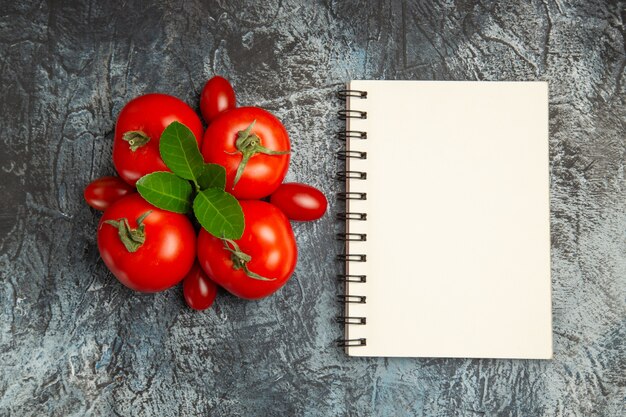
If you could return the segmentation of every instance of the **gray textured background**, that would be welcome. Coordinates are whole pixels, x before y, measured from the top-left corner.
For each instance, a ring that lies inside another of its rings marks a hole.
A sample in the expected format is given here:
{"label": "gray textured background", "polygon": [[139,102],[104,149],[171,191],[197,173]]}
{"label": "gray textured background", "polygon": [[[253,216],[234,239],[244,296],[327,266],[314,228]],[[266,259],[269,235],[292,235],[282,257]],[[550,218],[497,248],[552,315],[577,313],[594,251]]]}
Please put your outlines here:
{"label": "gray textured background", "polygon": [[[623,416],[626,393],[626,312],[625,71],[625,15],[623,2],[556,0],[493,3],[471,0],[414,2],[386,1],[369,2],[225,1],[217,2],[173,1],[161,6],[108,2],[2,2],[0,9],[1,112],[0,261],[0,416],[84,415],[344,416]],[[82,188],[92,179],[112,172],[111,145],[115,119],[122,106],[136,95],[155,91],[173,94],[195,106],[204,81],[217,72],[233,80],[240,103],[262,105],[281,117],[292,137],[294,153],[288,179],[312,183],[331,197],[341,186],[330,179],[336,167],[334,131],[338,130],[336,90],[349,79],[549,80],[550,84],[551,180],[554,331],[554,361],[387,359],[350,359],[331,343],[342,331],[331,319],[338,314],[335,253],[339,248],[333,237],[340,227],[332,219],[340,207],[331,202],[330,213],[320,222],[294,225],[301,254],[295,276],[279,294],[259,302],[245,302],[221,293],[213,310],[200,314],[185,308],[179,287],[157,295],[141,295],[125,289],[108,273],[98,255],[94,233],[99,216],[82,202]]]}

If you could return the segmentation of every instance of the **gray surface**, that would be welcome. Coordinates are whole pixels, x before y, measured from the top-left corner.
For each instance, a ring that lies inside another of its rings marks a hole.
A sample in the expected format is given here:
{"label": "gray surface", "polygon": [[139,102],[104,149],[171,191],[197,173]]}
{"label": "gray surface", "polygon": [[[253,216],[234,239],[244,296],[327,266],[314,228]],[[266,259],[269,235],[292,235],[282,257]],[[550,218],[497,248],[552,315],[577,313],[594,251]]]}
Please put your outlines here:
{"label": "gray surface", "polygon": [[[107,2],[4,2],[0,19],[1,192],[0,241],[0,416],[61,415],[370,416],[623,416],[626,391],[625,323],[626,231],[625,153],[625,17],[623,5],[614,2],[549,0],[495,5],[479,1],[417,2],[326,2],[315,5],[288,0],[267,2],[224,1],[212,4],[173,1],[166,7]],[[551,181],[554,331],[554,361],[386,359],[350,359],[331,344],[342,332],[332,319],[341,310],[334,300],[337,293],[334,233],[341,229],[332,219],[339,207],[332,202],[329,215],[319,222],[294,225],[301,254],[295,276],[279,294],[260,302],[244,302],[221,293],[213,310],[198,314],[184,307],[180,287],[157,295],[140,295],[123,288],[107,271],[98,255],[94,233],[99,216],[82,202],[82,189],[89,180],[112,172],[111,143],[115,119],[124,103],[140,94],[153,91],[175,94],[195,106],[202,83],[215,72],[232,79],[241,103],[261,105],[278,114],[292,136],[294,153],[288,179],[312,183],[331,196],[340,186],[329,178],[336,167],[334,132],[341,127],[334,115],[340,104],[332,96],[350,78],[393,79],[546,80],[550,82]]]}

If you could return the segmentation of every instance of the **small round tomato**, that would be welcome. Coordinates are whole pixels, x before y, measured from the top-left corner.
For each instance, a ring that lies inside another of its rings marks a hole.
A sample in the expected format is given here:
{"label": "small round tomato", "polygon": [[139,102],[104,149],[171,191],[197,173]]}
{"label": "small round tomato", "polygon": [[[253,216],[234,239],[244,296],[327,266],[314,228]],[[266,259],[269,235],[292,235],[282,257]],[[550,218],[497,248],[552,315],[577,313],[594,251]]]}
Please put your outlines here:
{"label": "small round tomato", "polygon": [[213,303],[216,297],[217,291],[217,286],[208,278],[204,272],[196,262],[183,281],[183,292],[186,303],[190,308],[197,310],[204,310],[210,307]]}
{"label": "small round tomato", "polygon": [[309,221],[321,218],[325,212],[327,207],[327,200],[323,193],[317,189],[308,185],[297,183],[285,183],[280,185],[270,198],[270,202],[281,210],[290,220],[301,221]]}
{"label": "small round tomato", "polygon": [[203,134],[203,127],[200,119],[191,107],[176,97],[164,94],[146,94],[132,100],[124,106],[117,120],[113,145],[113,163],[120,177],[133,186],[140,177],[155,171],[170,171],[161,158],[159,148],[160,137],[164,129],[170,124],[175,121],[182,123],[192,131],[200,147]]}
{"label": "small round tomato", "polygon": [[259,199],[270,195],[282,182],[287,172],[290,158],[290,143],[288,134],[281,122],[270,113],[262,109],[254,107],[240,107],[228,111],[221,114],[210,124],[205,133],[202,150],[205,161],[222,165],[226,169],[227,177],[226,190],[239,199]]}
{"label": "small round tomato", "polygon": [[163,210],[150,205],[139,194],[134,193],[119,200],[109,207],[104,213],[98,227],[97,238],[100,255],[108,268],[121,283],[134,290],[145,292],[155,292],[164,290],[180,282],[187,274],[193,265],[196,249],[196,235],[190,220],[184,215]]}
{"label": "small round tomato", "polygon": [[97,210],[104,211],[115,202],[121,198],[135,191],[135,189],[118,177],[110,176],[106,176],[97,179],[88,184],[84,190],[84,198],[88,205]]}
{"label": "small round tomato", "polygon": [[289,221],[282,212],[267,202],[250,200],[240,202],[244,213],[245,225],[243,236],[235,241],[217,238],[202,229],[198,237],[198,259],[202,268],[213,281],[234,295],[246,299],[257,299],[265,297],[275,292],[285,284],[291,276],[295,268],[297,260],[297,249],[295,239]]}
{"label": "small round tomato", "polygon": [[214,76],[206,83],[201,93],[200,100],[200,109],[206,123],[209,124],[220,113],[232,109],[236,107],[236,102],[235,93],[230,83],[224,78],[220,76]]}

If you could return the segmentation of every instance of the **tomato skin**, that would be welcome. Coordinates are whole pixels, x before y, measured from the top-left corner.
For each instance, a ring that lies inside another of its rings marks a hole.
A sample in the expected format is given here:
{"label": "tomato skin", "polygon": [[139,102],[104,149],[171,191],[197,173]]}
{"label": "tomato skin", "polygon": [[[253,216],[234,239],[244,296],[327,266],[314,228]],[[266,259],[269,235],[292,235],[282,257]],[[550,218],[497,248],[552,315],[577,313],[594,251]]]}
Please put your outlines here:
{"label": "tomato skin", "polygon": [[270,203],[279,208],[290,220],[301,221],[310,221],[318,219],[322,217],[326,211],[328,203],[326,198],[322,192],[311,186],[299,183],[282,183],[270,198]]}
{"label": "tomato skin", "polygon": [[252,122],[256,121],[252,132],[259,136],[263,146],[274,151],[290,151],[290,143],[288,133],[280,121],[270,113],[262,109],[254,107],[239,107],[220,114],[209,126],[205,133],[203,142],[202,153],[206,162],[216,163],[225,167],[227,174],[226,190],[239,199],[259,199],[267,196],[276,190],[283,180],[287,172],[291,154],[275,155],[257,154],[251,157],[247,164],[239,181],[233,189],[233,184],[237,169],[242,159],[242,154],[238,152],[235,143],[238,133],[245,130]]}
{"label": "tomato skin", "polygon": [[213,281],[234,295],[246,299],[259,299],[270,295],[275,292],[287,282],[295,269],[297,258],[297,249],[295,239],[289,222],[283,213],[271,204],[261,201],[240,201],[245,217],[245,228],[242,238],[235,241],[241,250],[252,257],[247,266],[250,271],[267,278],[276,278],[270,281],[264,281],[249,277],[242,269],[234,270],[230,252],[224,248],[222,240],[214,237],[202,228],[198,238],[198,259],[201,267]]}
{"label": "tomato skin", "polygon": [[216,297],[218,289],[217,285],[208,278],[197,262],[195,262],[192,268],[184,279],[183,284],[183,292],[186,303],[189,307],[195,310],[204,310],[210,307],[213,303]]}
{"label": "tomato skin", "polygon": [[[164,94],[153,93],[140,96],[127,103],[120,113],[116,125],[113,147],[113,163],[120,177],[133,186],[142,176],[155,171],[170,171],[161,158],[159,150],[159,143],[162,132],[170,123],[177,121],[188,127],[193,132],[200,147],[203,135],[203,128],[201,120],[191,107],[178,98]],[[151,138],[148,142],[134,151],[130,149],[129,143],[123,139],[124,132],[141,131]]]}
{"label": "tomato skin", "polygon": [[229,81],[220,76],[215,76],[207,81],[201,93],[200,100],[200,109],[206,123],[209,124],[216,118],[219,113],[232,109],[236,107],[236,102],[235,93]]}
{"label": "tomato skin", "polygon": [[92,181],[86,187],[83,194],[85,200],[90,207],[100,211],[104,211],[116,201],[129,194],[135,192],[135,189],[118,177],[110,176],[105,176]]}
{"label": "tomato skin", "polygon": [[[139,194],[134,193],[119,200],[105,211],[98,226],[97,237],[99,252],[106,266],[121,283],[134,290],[144,292],[158,292],[177,284],[187,275],[194,262],[196,247],[196,235],[190,220],[184,215],[159,209],[149,204]],[[131,228],[137,228],[137,219],[149,210],[153,211],[142,221],[145,226],[145,242],[134,252],[129,252],[120,239],[117,228],[105,221],[126,218]]]}

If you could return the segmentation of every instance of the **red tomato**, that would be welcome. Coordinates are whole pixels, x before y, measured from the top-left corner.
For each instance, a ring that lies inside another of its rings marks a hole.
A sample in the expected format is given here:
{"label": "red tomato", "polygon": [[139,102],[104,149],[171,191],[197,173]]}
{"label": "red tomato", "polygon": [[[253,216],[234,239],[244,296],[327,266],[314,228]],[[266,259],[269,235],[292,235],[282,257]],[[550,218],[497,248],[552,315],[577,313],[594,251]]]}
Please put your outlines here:
{"label": "red tomato", "polygon": [[186,303],[190,308],[197,310],[204,310],[210,307],[213,303],[216,297],[217,291],[217,286],[208,278],[204,272],[196,262],[183,281],[183,292]]}
{"label": "red tomato", "polygon": [[116,201],[125,196],[135,191],[135,189],[118,177],[106,176],[97,179],[88,184],[84,191],[84,198],[88,205],[97,210],[101,211],[105,210]]}
{"label": "red tomato", "polygon": [[121,283],[134,290],[145,292],[155,292],[167,289],[181,281],[191,269],[195,258],[196,244],[196,235],[190,220],[184,215],[159,209],[146,202],[140,195],[135,193],[122,198],[105,211],[98,227],[97,237],[100,254],[105,264]]}
{"label": "red tomato", "polygon": [[207,162],[216,163],[225,167],[227,174],[226,190],[239,199],[257,199],[270,195],[280,184],[286,175],[290,158],[290,143],[287,131],[279,120],[267,111],[254,107],[239,107],[221,114],[210,124],[205,133],[202,150],[203,156]]}
{"label": "red tomato", "polygon": [[299,221],[309,221],[321,218],[325,212],[327,207],[327,200],[323,193],[317,189],[308,185],[297,183],[285,183],[280,185],[270,198],[270,202],[280,209],[289,219]]}
{"label": "red tomato", "polygon": [[236,107],[236,100],[234,91],[228,80],[220,76],[215,76],[207,81],[202,91],[200,99],[200,109],[204,119],[208,125],[221,112],[232,109]]}
{"label": "red tomato", "polygon": [[198,238],[198,257],[200,265],[210,278],[226,290],[239,297],[249,299],[257,299],[265,297],[273,293],[283,286],[291,276],[295,268],[297,260],[297,249],[295,239],[289,221],[282,212],[268,202],[252,201],[240,201],[245,218],[245,228],[242,238],[228,242],[211,235],[202,228]]}
{"label": "red tomato", "polygon": [[142,176],[155,171],[170,171],[160,157],[159,146],[160,136],[165,128],[174,121],[178,121],[188,127],[193,133],[200,147],[203,133],[203,129],[201,121],[192,108],[178,98],[164,94],[146,94],[130,101],[122,110],[117,121],[113,146],[113,160],[115,167],[121,178],[133,186]]}

